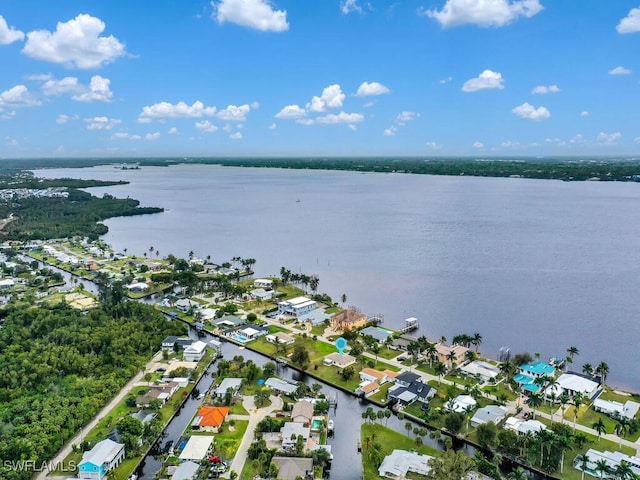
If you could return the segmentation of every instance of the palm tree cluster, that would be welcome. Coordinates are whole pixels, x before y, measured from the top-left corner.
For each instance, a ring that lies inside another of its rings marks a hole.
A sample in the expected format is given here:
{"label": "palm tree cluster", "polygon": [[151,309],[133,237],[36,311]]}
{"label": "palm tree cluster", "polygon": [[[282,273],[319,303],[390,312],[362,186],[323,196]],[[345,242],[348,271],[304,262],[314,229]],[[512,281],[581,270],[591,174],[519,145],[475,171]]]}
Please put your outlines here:
{"label": "palm tree cluster", "polygon": [[292,273],[291,270],[281,267],[280,272],[280,277],[282,281],[283,285],[291,284],[302,285],[305,291],[309,288],[314,292],[316,292],[318,288],[319,284],[319,277],[316,275],[308,275],[301,273]]}
{"label": "palm tree cluster", "polygon": [[457,335],[452,338],[452,345],[460,345],[469,348],[473,345],[477,354],[479,346],[482,342],[482,335],[476,332],[472,335],[465,334],[461,334]]}

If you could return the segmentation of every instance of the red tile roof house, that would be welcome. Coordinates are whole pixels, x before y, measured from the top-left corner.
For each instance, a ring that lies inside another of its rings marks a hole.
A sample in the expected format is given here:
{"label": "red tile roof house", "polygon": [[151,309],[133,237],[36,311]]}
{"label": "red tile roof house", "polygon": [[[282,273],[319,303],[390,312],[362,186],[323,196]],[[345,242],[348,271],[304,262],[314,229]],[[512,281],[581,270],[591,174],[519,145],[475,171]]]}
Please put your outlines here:
{"label": "red tile roof house", "polygon": [[227,407],[201,406],[196,415],[191,425],[193,430],[218,433],[225,419],[229,412],[229,408]]}

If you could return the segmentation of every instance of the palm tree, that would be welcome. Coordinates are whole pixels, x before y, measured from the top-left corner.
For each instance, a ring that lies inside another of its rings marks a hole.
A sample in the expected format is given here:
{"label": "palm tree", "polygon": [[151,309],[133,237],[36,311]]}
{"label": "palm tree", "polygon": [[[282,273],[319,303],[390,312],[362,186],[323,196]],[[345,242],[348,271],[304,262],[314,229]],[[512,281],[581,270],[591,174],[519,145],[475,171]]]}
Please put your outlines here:
{"label": "palm tree", "polygon": [[437,351],[436,347],[434,343],[428,342],[426,345],[424,353],[428,357],[429,361],[429,365],[431,369],[433,361],[437,356]]}
{"label": "palm tree", "polygon": [[527,403],[532,409],[533,415],[533,419],[535,419],[536,409],[536,408],[541,406],[543,402],[543,398],[542,398],[541,394],[535,393],[531,393],[527,401]]}
{"label": "palm tree", "polygon": [[571,449],[571,444],[570,440],[567,436],[561,435],[555,438],[554,448],[559,448],[561,452],[560,469],[560,473],[563,474],[563,466],[564,462],[565,450]]}
{"label": "palm tree", "polygon": [[344,307],[347,301],[347,296],[344,292],[341,296],[341,301],[344,309]]}
{"label": "palm tree", "polygon": [[582,366],[582,370],[585,375],[592,376],[593,374],[593,367],[590,363],[586,363]]}
{"label": "palm tree", "polygon": [[507,475],[508,480],[527,480],[527,476],[526,472],[520,467],[517,467],[516,469],[511,472]]}
{"label": "palm tree", "polygon": [[375,360],[377,364],[378,359],[378,355],[380,352],[380,346],[377,342],[372,345],[371,350],[375,355]]}
{"label": "palm tree", "polygon": [[602,361],[596,368],[596,372],[599,376],[601,381],[601,384],[604,385],[606,381],[606,378],[609,372],[609,368],[606,362]]}
{"label": "palm tree", "polygon": [[595,466],[594,470],[599,473],[601,479],[603,479],[605,474],[611,473],[610,472],[610,468],[605,459],[600,459],[595,462]]}
{"label": "palm tree", "polygon": [[456,354],[452,349],[446,356],[447,360],[450,362],[450,366],[451,370],[454,370],[456,365],[455,361],[456,359]]}
{"label": "palm tree", "polygon": [[619,448],[621,448],[622,438],[628,432],[630,422],[628,418],[623,416],[617,415],[615,419],[617,422],[615,429],[616,436],[617,434],[619,438]]}
{"label": "palm tree", "polygon": [[559,396],[559,401],[561,405],[562,418],[562,422],[564,419],[566,408],[570,401],[570,399],[569,395],[565,392],[564,392]]}
{"label": "palm tree", "polygon": [[576,421],[579,413],[579,409],[582,404],[584,401],[584,394],[581,392],[576,392],[573,397],[573,404],[575,408],[574,415],[574,419],[573,426],[574,432],[575,434],[576,426]]}
{"label": "palm tree", "polygon": [[592,424],[592,428],[597,431],[598,435],[598,441],[599,443],[602,434],[607,432],[606,431],[606,426],[602,419],[600,417],[597,421]]}
{"label": "palm tree", "polygon": [[475,352],[478,353],[478,348],[481,343],[482,345],[482,336],[481,334],[476,332],[475,334],[474,332],[471,342],[471,344],[473,344],[475,348]]}
{"label": "palm tree", "polygon": [[625,460],[621,460],[615,469],[615,476],[621,480],[626,480],[630,478],[635,474],[629,463]]}
{"label": "palm tree", "polygon": [[580,463],[581,476],[581,480],[584,480],[584,476],[587,465],[589,463],[590,459],[588,455],[586,454],[578,454],[575,460]]}
{"label": "palm tree", "polygon": [[446,371],[446,366],[441,362],[437,362],[434,367],[434,372],[435,370],[436,375],[438,375],[438,381],[439,385],[441,384],[442,376]]}
{"label": "palm tree", "polygon": [[573,346],[572,346],[567,349],[567,352],[572,361],[574,357],[574,356],[579,354],[579,350],[577,347]]}

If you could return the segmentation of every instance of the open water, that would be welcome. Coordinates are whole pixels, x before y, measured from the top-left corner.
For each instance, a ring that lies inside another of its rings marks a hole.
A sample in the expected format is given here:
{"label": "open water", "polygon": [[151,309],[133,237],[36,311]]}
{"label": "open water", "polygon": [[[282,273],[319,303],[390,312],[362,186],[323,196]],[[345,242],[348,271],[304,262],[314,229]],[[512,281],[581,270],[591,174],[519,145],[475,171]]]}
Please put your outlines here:
{"label": "open water", "polygon": [[348,303],[369,314],[383,313],[387,327],[401,327],[405,317],[416,316],[421,324],[419,332],[433,340],[478,331],[483,337],[481,352],[495,358],[503,345],[513,352],[539,352],[542,358],[565,354],[569,345],[580,348],[573,367],[580,372],[583,364],[605,361],[610,367],[609,383],[624,389],[640,390],[637,344],[640,334],[640,185],[631,183],[571,182],[536,180],[221,167],[200,165],[182,165],[169,167],[145,167],[139,170],[120,170],[110,166],[81,169],[57,169],[36,171],[37,176],[127,180],[129,185],[90,189],[96,195],[108,194],[139,199],[142,205],[165,207],[165,213],[107,220],[110,231],[104,239],[115,248],[142,255],[152,245],[163,256],[169,253],[185,258],[190,251],[220,264],[236,256],[256,258],[256,275],[277,275],[282,265],[295,272],[320,275],[320,290],[339,300],[344,292]]}

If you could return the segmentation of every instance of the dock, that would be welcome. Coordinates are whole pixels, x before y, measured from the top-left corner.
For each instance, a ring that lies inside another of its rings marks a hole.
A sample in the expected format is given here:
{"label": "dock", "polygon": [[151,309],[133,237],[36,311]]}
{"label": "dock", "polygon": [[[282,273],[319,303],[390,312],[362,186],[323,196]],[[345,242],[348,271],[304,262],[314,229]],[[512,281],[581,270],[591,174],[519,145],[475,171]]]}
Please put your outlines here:
{"label": "dock", "polygon": [[400,331],[404,333],[405,333],[418,329],[419,325],[418,323],[418,319],[415,317],[410,317],[404,320],[405,324],[405,325]]}

